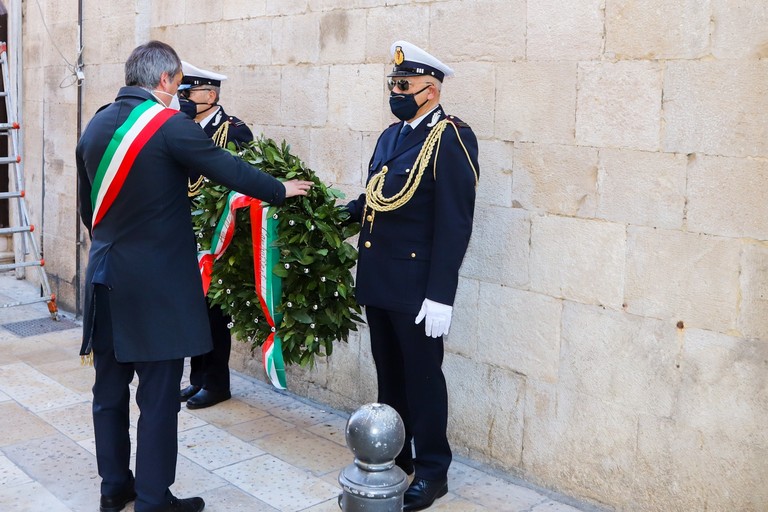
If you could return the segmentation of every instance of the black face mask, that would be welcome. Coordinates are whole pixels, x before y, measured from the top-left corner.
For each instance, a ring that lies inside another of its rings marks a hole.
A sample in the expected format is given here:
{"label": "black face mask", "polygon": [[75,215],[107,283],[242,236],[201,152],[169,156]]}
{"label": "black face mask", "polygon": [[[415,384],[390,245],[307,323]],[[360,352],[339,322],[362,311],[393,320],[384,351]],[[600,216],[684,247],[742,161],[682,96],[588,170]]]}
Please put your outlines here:
{"label": "black face mask", "polygon": [[[186,114],[193,119],[198,115],[202,114],[219,105],[216,101],[212,104],[193,102],[187,97],[181,94],[179,98],[180,104],[180,111]],[[197,105],[207,105],[207,108],[199,112],[197,110]]]}
{"label": "black face mask", "polygon": [[427,85],[426,87],[412,94],[398,94],[391,91],[389,103],[392,112],[399,120],[406,121],[412,119],[415,117],[419,109],[427,103],[428,99],[426,100],[420,105],[416,102],[415,96],[427,89],[431,85]]}
{"label": "black face mask", "polygon": [[179,98],[180,104],[180,111],[187,115],[193,119],[196,117],[197,113],[196,103],[192,102],[185,98],[181,97]]}

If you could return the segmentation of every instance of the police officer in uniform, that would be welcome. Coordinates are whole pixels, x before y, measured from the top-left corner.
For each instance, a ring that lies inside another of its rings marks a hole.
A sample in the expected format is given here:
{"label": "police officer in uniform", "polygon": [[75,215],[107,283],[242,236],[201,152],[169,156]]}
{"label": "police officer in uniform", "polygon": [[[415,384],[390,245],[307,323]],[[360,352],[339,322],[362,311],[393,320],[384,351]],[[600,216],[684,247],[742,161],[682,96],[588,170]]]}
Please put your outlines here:
{"label": "police officer in uniform", "polygon": [[444,335],[448,334],[460,268],[472,231],[476,187],[479,177],[477,140],[469,125],[446,113],[439,103],[443,79],[454,74],[452,69],[422,49],[405,41],[397,41],[390,46],[395,66],[389,75],[390,105],[392,112],[400,121],[391,125],[380,135],[370,162],[366,192],[346,206],[353,219],[361,222],[356,287],[356,298],[365,308],[377,373],[378,401],[393,406],[404,420],[407,442],[395,462],[408,474],[414,473],[414,479],[404,495],[404,511],[423,510],[448,492],[447,475],[452,456],[447,437],[447,390],[442,368]]}
{"label": "police officer in uniform", "polygon": [[[226,147],[230,141],[238,145],[253,140],[253,135],[246,123],[234,116],[229,116],[219,104],[221,83],[228,78],[221,74],[199,68],[182,60],[183,79],[179,90],[182,110],[188,113],[219,146]],[[231,336],[228,326],[229,320],[219,306],[213,304],[208,301],[208,313],[214,350],[199,356],[192,357],[190,363],[190,385],[180,391],[180,401],[187,401],[187,409],[197,409],[209,407],[231,398],[230,384],[229,360],[231,348]],[[199,194],[206,181],[201,175],[190,179],[189,186],[189,197]]]}

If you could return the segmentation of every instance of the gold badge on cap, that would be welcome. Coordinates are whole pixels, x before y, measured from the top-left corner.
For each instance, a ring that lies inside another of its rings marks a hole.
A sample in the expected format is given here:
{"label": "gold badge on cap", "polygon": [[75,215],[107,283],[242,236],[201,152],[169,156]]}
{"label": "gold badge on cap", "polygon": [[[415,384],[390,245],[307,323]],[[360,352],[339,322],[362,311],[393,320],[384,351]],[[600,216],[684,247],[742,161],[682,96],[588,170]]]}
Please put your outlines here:
{"label": "gold badge on cap", "polygon": [[397,46],[395,50],[394,57],[394,62],[396,65],[400,65],[403,63],[404,59],[404,54],[401,46]]}

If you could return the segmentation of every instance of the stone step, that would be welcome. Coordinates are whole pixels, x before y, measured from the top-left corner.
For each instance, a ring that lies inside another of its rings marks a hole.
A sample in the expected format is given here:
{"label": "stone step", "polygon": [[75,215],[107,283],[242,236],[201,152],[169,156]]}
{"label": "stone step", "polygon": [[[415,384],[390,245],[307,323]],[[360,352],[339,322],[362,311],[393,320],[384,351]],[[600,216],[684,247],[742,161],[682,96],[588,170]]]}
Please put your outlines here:
{"label": "stone step", "polygon": [[10,264],[14,262],[15,260],[15,256],[13,251],[0,251],[0,264]]}

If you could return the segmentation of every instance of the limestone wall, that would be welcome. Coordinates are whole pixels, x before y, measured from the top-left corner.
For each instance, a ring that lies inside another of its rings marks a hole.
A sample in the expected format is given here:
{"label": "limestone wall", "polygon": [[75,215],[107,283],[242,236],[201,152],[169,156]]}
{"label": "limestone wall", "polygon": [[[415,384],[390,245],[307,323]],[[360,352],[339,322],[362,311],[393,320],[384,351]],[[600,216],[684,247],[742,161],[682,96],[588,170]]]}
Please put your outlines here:
{"label": "limestone wall", "polygon": [[[768,509],[768,298],[768,0],[444,0],[133,0],[83,0],[84,81],[81,113],[66,61],[75,62],[77,51],[77,1],[41,0],[24,3],[24,115],[29,197],[34,217],[43,214],[46,257],[63,303],[74,306],[77,287],[74,147],[78,114],[84,122],[122,86],[122,63],[136,44],[156,37],[173,45],[184,60],[228,74],[221,102],[258,132],[291,142],[294,151],[325,179],[353,196],[362,189],[366,165],[379,132],[390,122],[384,84],[389,43],[401,37],[429,49],[457,69],[443,87],[444,107],[471,124],[480,140],[481,175],[474,233],[462,272],[445,364],[450,390],[450,433],[455,451],[545,487],[620,511],[762,511]],[[346,411],[376,398],[374,373],[365,327],[314,369],[291,368],[288,385],[295,392]],[[233,366],[263,379],[260,363],[241,345],[232,358]]]}

